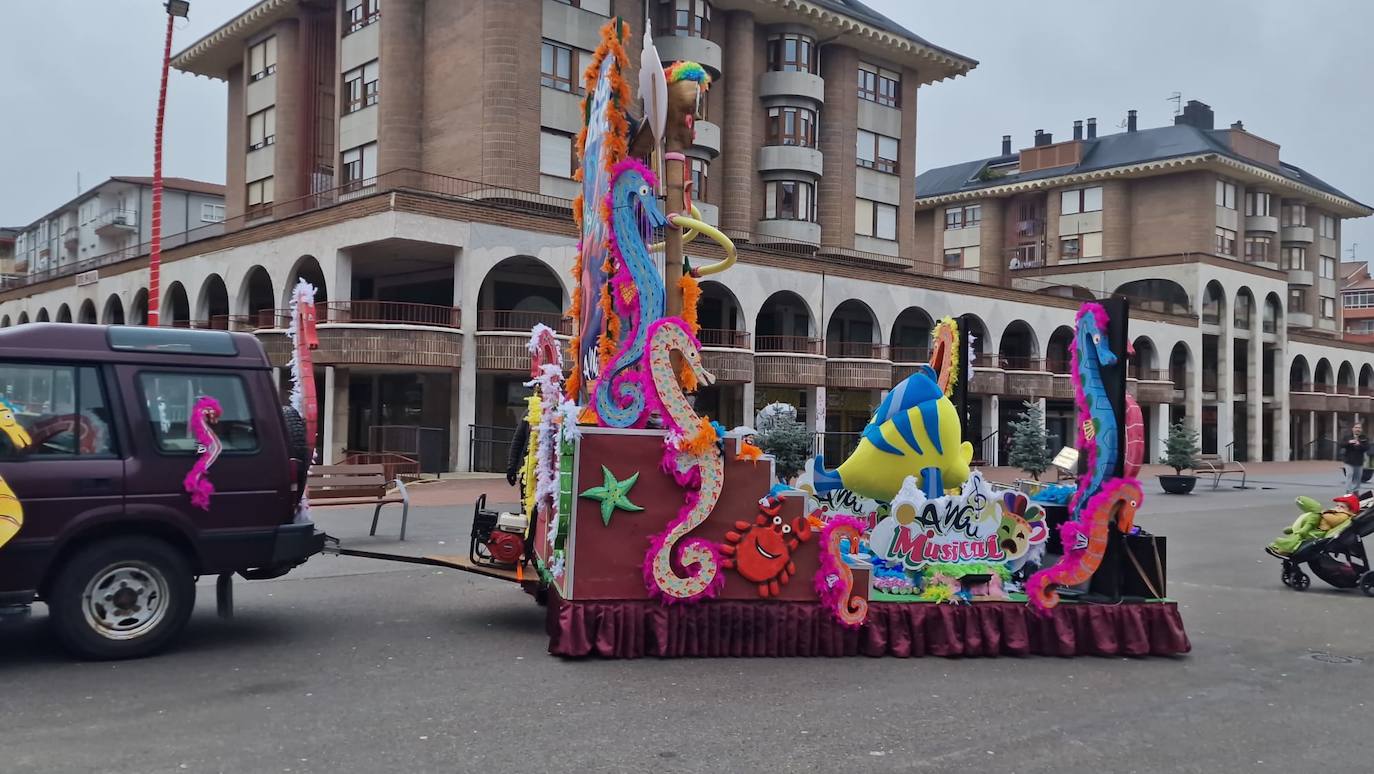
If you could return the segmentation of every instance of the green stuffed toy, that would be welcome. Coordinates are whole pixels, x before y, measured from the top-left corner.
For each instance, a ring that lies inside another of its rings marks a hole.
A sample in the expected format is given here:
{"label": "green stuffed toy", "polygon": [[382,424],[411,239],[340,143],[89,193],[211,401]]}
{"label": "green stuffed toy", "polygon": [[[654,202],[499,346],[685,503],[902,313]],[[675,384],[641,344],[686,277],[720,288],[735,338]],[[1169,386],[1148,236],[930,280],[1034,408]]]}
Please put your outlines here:
{"label": "green stuffed toy", "polygon": [[1352,504],[1347,501],[1355,498],[1349,496],[1336,498],[1337,507],[1333,509],[1324,509],[1319,501],[1307,496],[1298,496],[1295,501],[1301,514],[1283,534],[1268,546],[1268,552],[1276,556],[1285,557],[1289,556],[1307,541],[1338,536],[1351,522],[1354,511],[1358,506],[1358,499]]}

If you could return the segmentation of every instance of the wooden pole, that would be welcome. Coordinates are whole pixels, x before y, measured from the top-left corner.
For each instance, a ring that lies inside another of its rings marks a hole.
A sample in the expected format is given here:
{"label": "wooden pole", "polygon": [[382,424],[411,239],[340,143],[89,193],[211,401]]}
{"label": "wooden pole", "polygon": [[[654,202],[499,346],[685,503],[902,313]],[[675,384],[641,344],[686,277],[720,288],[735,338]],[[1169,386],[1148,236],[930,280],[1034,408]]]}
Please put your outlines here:
{"label": "wooden pole", "polygon": [[[681,317],[683,310],[683,300],[679,285],[683,272],[684,259],[683,252],[683,231],[671,225],[665,229],[665,310],[668,317]],[[685,199],[685,176],[686,158],[681,147],[675,147],[678,143],[674,142],[674,133],[669,131],[666,143],[665,162],[665,175],[666,207],[669,215],[676,214],[691,215]]]}

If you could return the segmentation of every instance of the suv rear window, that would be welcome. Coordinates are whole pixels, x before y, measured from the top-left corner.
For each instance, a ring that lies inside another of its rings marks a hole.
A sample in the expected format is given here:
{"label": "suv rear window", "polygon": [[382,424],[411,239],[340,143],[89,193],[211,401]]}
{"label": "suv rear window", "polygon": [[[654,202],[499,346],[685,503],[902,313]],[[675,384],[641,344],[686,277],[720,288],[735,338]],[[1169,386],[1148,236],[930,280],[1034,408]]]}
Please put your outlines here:
{"label": "suv rear window", "polygon": [[236,344],[228,332],[216,331],[188,330],[138,326],[110,326],[107,335],[111,349],[119,351],[134,351],[218,356],[233,356],[237,354]]}
{"label": "suv rear window", "polygon": [[117,449],[98,369],[90,366],[51,364],[0,363],[0,396],[6,405],[0,407],[0,430],[12,421],[27,433],[31,444],[21,452],[16,448],[9,432],[0,432],[0,458],[13,457],[21,453],[25,456],[56,457],[92,456],[117,457]]}
{"label": "suv rear window", "polygon": [[139,377],[153,436],[162,451],[170,453],[196,453],[198,445],[188,419],[197,400],[203,396],[212,396],[219,402],[223,413],[212,429],[223,445],[224,453],[251,453],[259,449],[255,425],[242,379],[235,375],[169,372],[140,372]]}

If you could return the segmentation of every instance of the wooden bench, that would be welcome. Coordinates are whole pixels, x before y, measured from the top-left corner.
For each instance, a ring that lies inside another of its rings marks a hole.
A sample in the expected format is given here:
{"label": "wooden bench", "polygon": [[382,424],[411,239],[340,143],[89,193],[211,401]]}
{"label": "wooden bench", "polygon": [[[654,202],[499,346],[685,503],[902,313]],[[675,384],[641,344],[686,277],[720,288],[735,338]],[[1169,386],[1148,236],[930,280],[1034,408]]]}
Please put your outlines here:
{"label": "wooden bench", "polygon": [[1234,475],[1239,474],[1241,478],[1240,488],[1245,488],[1247,475],[1244,465],[1236,461],[1225,461],[1218,455],[1201,455],[1193,469],[1194,474],[1200,476],[1213,476],[1213,490],[1218,489],[1221,478],[1226,475]]}
{"label": "wooden bench", "polygon": [[313,465],[308,474],[307,494],[311,507],[365,505],[375,505],[370,535],[375,536],[381,507],[397,502],[403,506],[400,540],[405,541],[409,503],[406,486],[398,479],[394,480],[395,490],[389,488],[382,464]]}

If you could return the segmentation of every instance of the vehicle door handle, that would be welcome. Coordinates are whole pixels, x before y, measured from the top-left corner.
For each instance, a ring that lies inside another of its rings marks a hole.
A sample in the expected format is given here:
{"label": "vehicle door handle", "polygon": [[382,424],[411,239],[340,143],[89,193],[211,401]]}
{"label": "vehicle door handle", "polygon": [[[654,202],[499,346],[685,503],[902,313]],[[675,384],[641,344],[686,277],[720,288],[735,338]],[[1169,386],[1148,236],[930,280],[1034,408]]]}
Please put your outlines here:
{"label": "vehicle door handle", "polygon": [[77,491],[84,492],[103,492],[112,490],[112,478],[88,478],[86,479],[78,479],[75,483]]}

